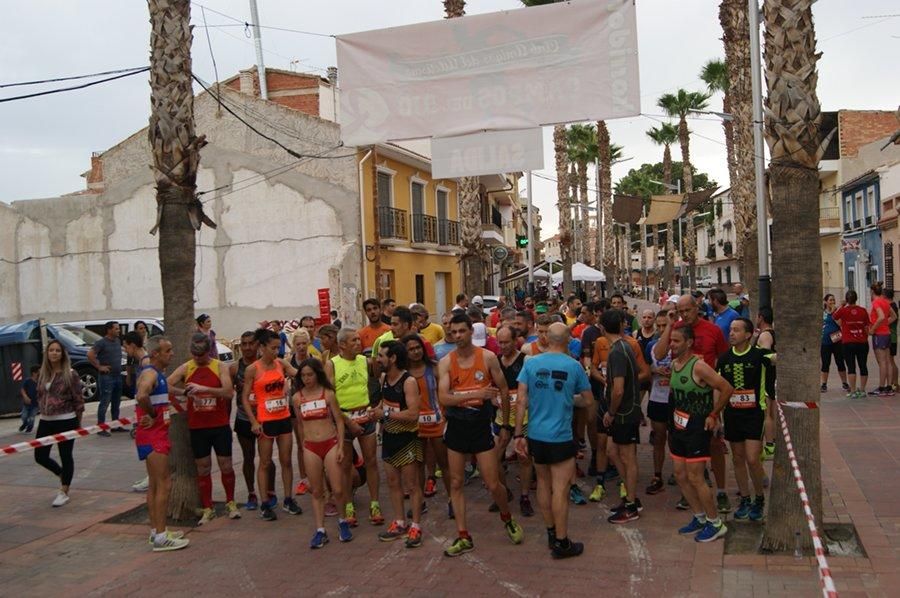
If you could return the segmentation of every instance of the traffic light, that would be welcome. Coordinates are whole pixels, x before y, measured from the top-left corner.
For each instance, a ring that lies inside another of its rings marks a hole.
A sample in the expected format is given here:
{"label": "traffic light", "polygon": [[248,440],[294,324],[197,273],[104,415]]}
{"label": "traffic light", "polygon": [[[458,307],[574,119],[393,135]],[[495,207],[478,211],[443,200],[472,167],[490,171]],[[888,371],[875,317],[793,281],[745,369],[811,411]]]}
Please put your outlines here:
{"label": "traffic light", "polygon": [[516,240],[517,247],[524,248],[528,246],[528,239],[527,235],[517,235]]}

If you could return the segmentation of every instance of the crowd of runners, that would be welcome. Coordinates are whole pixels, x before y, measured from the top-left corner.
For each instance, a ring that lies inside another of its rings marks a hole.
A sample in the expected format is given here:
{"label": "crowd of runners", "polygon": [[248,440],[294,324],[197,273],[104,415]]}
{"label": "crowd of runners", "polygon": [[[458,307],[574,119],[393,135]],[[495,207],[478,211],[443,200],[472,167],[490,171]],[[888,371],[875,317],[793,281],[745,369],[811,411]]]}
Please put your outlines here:
{"label": "crowd of runners", "polygon": [[[165,528],[170,487],[170,414],[185,412],[197,469],[201,526],[218,516],[213,501],[212,456],[214,452],[230,519],[254,510],[266,521],[303,513],[295,495],[312,495],[312,550],[329,543],[326,517],[336,517],[338,540],[350,542],[363,517],[373,526],[384,526],[376,537],[383,542],[402,540],[410,550],[423,545],[424,512],[454,520],[458,535],[443,553],[454,558],[476,547],[468,526],[466,486],[473,478],[482,482],[510,542],[520,544],[525,534],[513,515],[535,516],[532,496],[544,522],[551,556],[561,558],[581,555],[584,545],[569,538],[568,507],[606,500],[608,486],[618,502],[607,521],[626,525],[641,517],[640,493],[657,494],[676,484],[683,495],[676,508],[689,511],[690,520],[678,532],[703,543],[726,534],[725,518],[733,509],[725,490],[726,441],[730,448],[740,500],[731,517],[755,521],[763,520],[766,482],[761,461],[773,453],[770,401],[774,391],[775,342],[771,309],[762,307],[755,323],[742,316],[742,299],[731,307],[716,288],[707,296],[670,296],[657,311],[632,312],[621,295],[584,303],[579,298],[537,303],[525,297],[515,306],[504,301],[486,316],[480,297],[458,296],[456,304],[437,325],[421,303],[405,307],[370,299],[363,303],[368,324],[358,329],[331,325],[299,327],[289,340],[276,322],[241,334],[239,355],[231,365],[219,362],[210,333],[198,329],[190,339],[190,360],[172,369],[173,346],[165,337],[127,333],[123,346],[136,371],[136,452],[147,468],[147,498],[153,551],[177,550],[189,544],[182,534]],[[249,496],[239,504],[235,495],[236,476],[232,463],[232,439],[236,435],[243,457],[242,472]],[[654,467],[650,477],[639,472],[637,451],[643,426],[648,427]],[[38,387],[64,368],[64,354],[52,348],[38,377]],[[390,500],[385,513],[379,500],[382,477]],[[593,479],[587,498],[579,478]],[[668,460],[672,464],[668,484],[663,474]],[[301,478],[294,484],[294,454]],[[71,479],[70,467],[62,469],[65,484]],[[446,501],[446,509],[435,509],[434,501]]]}

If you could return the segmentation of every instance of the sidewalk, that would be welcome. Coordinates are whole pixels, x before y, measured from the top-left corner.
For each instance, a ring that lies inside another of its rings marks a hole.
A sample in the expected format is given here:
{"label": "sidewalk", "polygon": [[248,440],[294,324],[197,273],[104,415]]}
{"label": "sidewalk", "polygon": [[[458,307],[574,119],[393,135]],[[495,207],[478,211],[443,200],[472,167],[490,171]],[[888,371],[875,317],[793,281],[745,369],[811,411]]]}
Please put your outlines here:
{"label": "sidewalk", "polygon": [[[364,516],[351,544],[338,543],[335,518],[325,520],[333,542],[317,552],[307,548],[313,529],[309,496],[298,499],[305,513],[297,518],[280,511],[278,522],[264,522],[252,511],[236,522],[221,518],[200,529],[186,529],[192,546],[173,554],[154,554],[148,549],[146,527],[102,522],[143,503],[143,496],[130,491],[131,483],[144,475],[128,434],[115,434],[110,438],[89,437],[75,441],[76,475],[69,504],[59,510],[50,507],[56,483],[28,454],[0,457],[0,587],[6,595],[35,596],[63,592],[72,595],[176,594],[271,596],[291,594],[348,595],[505,595],[526,596],[601,593],[640,596],[817,596],[819,584],[813,560],[756,555],[725,555],[722,541],[704,546],[677,535],[676,528],[688,517],[673,508],[680,495],[673,486],[658,496],[641,495],[645,508],[638,523],[613,527],[604,520],[617,499],[570,509],[571,537],[585,543],[585,555],[559,563],[549,558],[541,518],[519,519],[527,532],[523,546],[509,544],[496,514],[486,512],[490,500],[476,478],[465,490],[469,501],[469,525],[477,550],[455,560],[442,556],[442,548],[454,537],[455,527],[446,517],[444,490],[429,501],[430,511],[423,519],[425,545],[410,552],[400,542],[381,543]],[[869,558],[829,557],[831,569],[841,595],[891,596],[900,588],[900,414],[900,397],[849,400],[832,390],[822,400],[822,445],[825,522],[853,521]],[[15,432],[17,419],[0,421],[0,442],[7,444],[25,438]],[[649,480],[650,448],[641,445],[641,489]],[[380,498],[387,518],[392,516],[384,482]],[[238,501],[246,498],[242,476],[238,473]],[[218,476],[214,474],[215,500],[223,500]],[[367,492],[357,493],[357,505],[364,506]],[[836,375],[829,388],[841,388]]]}

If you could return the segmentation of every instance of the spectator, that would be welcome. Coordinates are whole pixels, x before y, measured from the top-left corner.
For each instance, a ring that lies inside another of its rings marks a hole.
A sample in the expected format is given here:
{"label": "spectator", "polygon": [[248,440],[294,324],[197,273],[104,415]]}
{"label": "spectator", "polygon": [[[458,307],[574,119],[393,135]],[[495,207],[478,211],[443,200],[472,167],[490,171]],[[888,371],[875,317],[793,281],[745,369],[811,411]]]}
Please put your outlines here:
{"label": "spectator", "polygon": [[41,366],[36,364],[31,366],[30,371],[30,377],[24,381],[20,393],[22,401],[21,420],[21,425],[18,430],[20,432],[30,433],[33,429],[35,416],[38,404],[37,399],[37,381]]}
{"label": "spectator", "polygon": [[[117,321],[110,321],[105,324],[105,335],[96,341],[92,348],[88,352],[88,360],[98,372],[98,383],[99,403],[97,415],[97,424],[105,423],[107,407],[113,420],[120,419],[120,405],[123,387],[121,373],[123,351],[119,337],[120,327]],[[202,325],[201,318],[205,317],[205,321],[211,324],[210,317],[204,314],[197,319],[198,325]],[[104,430],[98,433],[99,436],[110,437],[110,432]],[[117,427],[113,431],[125,432],[125,428]],[[210,332],[208,324],[206,330]]]}

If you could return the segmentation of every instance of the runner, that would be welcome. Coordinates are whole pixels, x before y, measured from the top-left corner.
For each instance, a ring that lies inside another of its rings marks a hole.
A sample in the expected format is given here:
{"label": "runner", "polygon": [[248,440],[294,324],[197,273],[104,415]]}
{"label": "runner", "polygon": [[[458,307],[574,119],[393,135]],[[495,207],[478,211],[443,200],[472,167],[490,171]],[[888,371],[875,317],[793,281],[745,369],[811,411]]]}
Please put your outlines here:
{"label": "runner", "polygon": [[444,332],[442,326],[429,321],[430,316],[426,307],[420,303],[414,303],[409,307],[414,319],[413,326],[423,338],[433,346],[444,339]]}
{"label": "runner", "polygon": [[[727,529],[718,513],[716,503],[703,475],[706,463],[710,458],[710,447],[712,435],[718,424],[718,416],[730,399],[733,388],[702,359],[693,354],[694,326],[683,326],[672,330],[669,339],[673,358],[670,382],[672,417],[668,440],[677,482],[693,514],[691,521],[679,530],[680,535],[694,534],[697,542],[709,542],[726,535]],[[714,401],[714,391],[718,391],[718,398]]]}
{"label": "runner", "polygon": [[[268,470],[272,462],[273,446],[277,441],[284,496],[282,509],[293,515],[300,515],[303,511],[290,494],[293,487],[292,450],[293,441],[286,376],[295,376],[297,372],[290,364],[277,358],[279,339],[271,330],[258,329],[254,336],[260,347],[260,358],[245,369],[242,402],[251,424],[251,431],[258,436],[259,462],[257,469],[257,485],[261,495],[268,495]],[[277,520],[275,510],[277,500],[261,504],[260,517],[268,521]],[[250,401],[250,394],[255,395],[257,407],[255,411]]]}
{"label": "runner", "polygon": [[[760,306],[757,315],[757,332],[756,345],[770,352],[775,352],[775,332],[773,326],[773,313],[770,306]],[[765,412],[766,419],[765,424],[765,441],[763,452],[765,460],[770,460],[774,458],[775,450],[776,426],[774,410],[767,410]],[[773,362],[767,366],[767,375],[765,379],[765,392],[771,400],[775,400],[775,390],[776,368]]]}
{"label": "runner", "polygon": [[[577,405],[584,407],[591,405],[593,401],[588,378],[579,362],[567,356],[570,331],[563,323],[553,323],[548,333],[549,351],[526,360],[518,377],[518,402],[515,431],[517,452],[523,457],[530,457],[534,460],[537,477],[537,499],[547,530],[548,543],[554,559],[572,557],[581,555],[585,546],[579,542],[572,542],[568,536],[568,486],[575,473],[575,456],[578,449],[572,433],[573,407]],[[525,426],[526,413],[531,418],[526,432]]]}
{"label": "runner", "polygon": [[549,350],[548,332],[550,326],[554,321],[552,316],[548,314],[543,314],[537,317],[536,330],[536,335],[534,340],[529,342],[522,347],[522,352],[526,355],[532,356],[540,354]]}
{"label": "runner", "polygon": [[[234,426],[234,431],[241,448],[243,461],[242,470],[246,486],[248,490],[248,498],[244,508],[248,510],[257,510],[259,503],[255,490],[256,464],[256,453],[257,437],[251,429],[251,424],[242,400],[246,368],[256,362],[259,356],[259,346],[253,331],[245,331],[240,338],[240,346],[241,356],[240,360],[231,363],[228,371],[233,383],[235,393],[236,411]],[[275,481],[275,465],[270,461],[268,469],[268,488],[274,489]],[[256,399],[251,390],[249,398],[251,407],[255,413],[256,405]],[[277,503],[277,498],[271,489],[265,501]]]}
{"label": "runner", "polygon": [[[294,436],[300,480],[294,490],[294,495],[305,495],[309,489],[309,482],[305,466],[302,422],[298,418],[292,401],[289,407],[292,429]],[[292,351],[289,364],[295,369],[299,371],[299,364],[307,359],[311,358],[310,350],[311,346],[309,332],[304,328],[299,328],[294,333],[292,341]],[[294,394],[298,388],[293,378],[290,383],[290,397]]]}
{"label": "runner", "polygon": [[[320,360],[308,358],[298,364],[294,385],[297,390],[293,395],[293,404],[303,428],[303,458],[306,462],[306,469],[310,474],[310,485],[316,529],[310,544],[311,549],[320,549],[329,541],[325,528],[325,477],[322,470],[327,476],[333,495],[340,505],[346,503],[341,466],[343,460],[352,460],[351,455],[345,452],[347,447],[344,443],[344,421],[332,389]],[[338,522],[340,542],[350,542],[353,537],[346,519],[342,516]]]}
{"label": "runner", "polygon": [[443,314],[441,320],[441,324],[444,335],[442,340],[434,345],[435,356],[434,361],[437,362],[450,352],[455,349],[455,344],[449,334],[449,324],[453,314],[450,311]]}
{"label": "runner", "polygon": [[707,293],[713,313],[713,320],[723,333],[723,338],[729,338],[731,322],[740,317],[739,313],[730,307],[727,298],[726,294],[722,289],[714,288]]}
{"label": "runner", "polygon": [[871,285],[872,303],[870,314],[870,324],[868,332],[872,337],[872,344],[879,370],[879,384],[878,388],[870,392],[870,396],[895,396],[891,384],[892,370],[890,365],[891,359],[890,352],[890,326],[896,318],[888,300],[883,295],[883,283],[877,281]]}
{"label": "runner", "polygon": [[[361,354],[361,343],[357,329],[345,325],[338,333],[337,339],[340,352],[325,364],[325,370],[335,390],[335,396],[345,417],[349,432],[345,437],[345,442],[352,442],[354,438],[358,440],[367,472],[366,481],[370,496],[370,524],[379,525],[384,523],[379,500],[379,475],[376,454],[377,447],[376,424],[377,414],[375,410],[380,402],[376,394],[374,404],[370,404],[369,381],[369,370],[367,358]],[[352,527],[357,527],[357,521],[352,493],[347,492],[345,508],[345,517]],[[352,462],[345,459],[342,463],[344,476],[343,480],[344,488],[351,488]]]}
{"label": "runner", "polygon": [[821,392],[827,392],[827,383],[831,362],[833,356],[844,391],[849,393],[850,389],[848,384],[843,352],[843,347],[841,335],[841,329],[833,317],[836,305],[835,295],[829,293],[823,297],[823,323],[821,345]]}
{"label": "runner", "polygon": [[[146,336],[138,332],[136,323],[135,329],[129,332],[123,337],[122,344],[124,350],[129,364],[131,382],[129,386],[132,390],[136,390],[136,382],[138,374],[143,367],[149,365],[150,359],[144,347]],[[136,492],[146,492],[149,487],[149,476],[146,476],[132,484],[132,490]],[[135,422],[132,427],[132,438],[134,436],[137,425]],[[146,325],[144,324],[144,330],[146,334]]]}
{"label": "runner", "polygon": [[502,397],[506,401],[507,385],[496,356],[472,344],[473,324],[465,314],[457,314],[451,320],[450,330],[458,348],[442,359],[439,365],[439,400],[446,409],[447,425],[444,438],[448,449],[449,471],[451,478],[451,495],[459,537],[444,552],[445,556],[455,557],[473,549],[475,544],[466,527],[465,497],[463,493],[464,473],[467,455],[474,454],[486,487],[500,508],[500,516],[510,540],[515,544],[521,543],[524,535],[522,529],[513,519],[509,509],[506,489],[499,481],[496,456],[491,431],[491,401]]}
{"label": "runner", "polygon": [[192,449],[197,470],[197,479],[202,511],[198,525],[204,525],[216,517],[212,496],[211,461],[211,451],[215,451],[222,483],[226,496],[226,509],[230,519],[238,519],[242,516],[234,500],[235,475],[232,464],[232,433],[229,425],[230,415],[230,402],[233,395],[233,388],[228,370],[223,367],[220,361],[209,357],[209,336],[202,333],[193,333],[189,349],[192,359],[178,367],[166,380],[173,396],[182,396],[187,404],[187,417]]}
{"label": "runner", "polygon": [[576,325],[577,321],[578,313],[582,305],[582,303],[578,296],[573,293],[566,298],[565,310],[562,314],[565,320],[565,324],[570,328]]}
{"label": "runner", "polygon": [[533,311],[526,309],[516,313],[516,325],[520,335],[524,340],[525,343],[530,343],[537,340],[537,332],[535,326],[535,317]]}
{"label": "runner", "polygon": [[143,368],[138,375],[136,394],[136,416],[139,426],[134,437],[139,459],[145,462],[150,481],[146,497],[151,528],[150,541],[154,552],[170,551],[185,548],[189,543],[181,531],[169,532],[166,527],[167,508],[171,485],[169,462],[170,445],[168,432],[169,420],[169,391],[164,373],[173,356],[172,343],[163,337],[155,336],[146,340],[145,347],[150,356],[150,365]]}
{"label": "runner", "polygon": [[[379,539],[386,542],[406,537],[406,548],[420,547],[422,543],[420,524],[423,502],[421,481],[418,475],[419,465],[423,462],[422,447],[418,434],[418,425],[420,397],[418,383],[406,370],[408,359],[406,348],[401,341],[389,341],[381,344],[378,357],[383,373],[381,391],[383,411],[382,457],[389,488],[391,502],[395,518],[387,529],[379,534]],[[404,515],[404,489],[408,489],[411,506],[411,521],[408,527]]]}
{"label": "runner", "polygon": [[[410,309],[402,306],[397,306],[394,310],[391,320],[391,325],[389,330],[376,339],[372,349],[373,361],[373,374],[379,378],[381,373],[379,361],[376,359],[382,343],[392,340],[398,340],[411,333],[416,331],[414,327],[414,317]],[[423,338],[423,343],[425,347],[427,355],[434,358],[434,349],[428,341]]]}
{"label": "runner", "polygon": [[[665,450],[667,442],[668,424],[671,418],[669,406],[669,398],[670,392],[669,383],[671,372],[671,357],[667,354],[662,360],[657,360],[652,354],[652,342],[648,347],[647,353],[651,360],[652,381],[647,406],[647,416],[651,423],[653,453],[654,475],[650,485],[646,489],[647,495],[654,495],[662,492],[666,489],[662,479],[662,472],[665,459]],[[661,334],[667,325],[668,316],[662,311],[656,315],[655,324],[657,334]]]}
{"label": "runner", "polygon": [[363,302],[363,308],[369,323],[365,326],[359,329],[359,335],[362,345],[362,351],[367,354],[371,351],[376,339],[385,333],[390,330],[390,318],[387,319],[387,323],[383,322],[381,306],[378,300],[370,297]]}
{"label": "runner", "polygon": [[395,300],[391,298],[386,298],[381,302],[381,307],[382,317],[381,315],[382,322],[389,326],[391,324],[391,320],[396,304]]}
{"label": "runner", "polygon": [[[501,483],[508,488],[503,468],[507,447],[512,439],[516,424],[516,419],[519,406],[517,399],[518,393],[518,378],[524,364],[526,356],[517,349],[518,332],[514,328],[503,326],[496,332],[501,351],[499,358],[500,366],[509,388],[507,403],[502,401],[494,422],[497,440],[497,453]],[[523,517],[530,517],[534,515],[534,510],[529,497],[533,464],[529,455],[518,454],[520,489],[519,507]],[[523,434],[527,435],[528,425],[528,413],[524,414],[522,425]],[[490,510],[497,510],[497,504],[493,503]],[[511,499],[511,493],[508,489],[507,496]]]}
{"label": "runner", "polygon": [[[845,361],[847,369],[850,390],[846,398],[855,399],[864,398],[866,394],[865,389],[868,376],[867,360],[869,349],[867,335],[869,316],[865,309],[856,305],[858,297],[856,291],[850,290],[845,295],[846,303],[831,315],[840,327]],[[859,367],[859,386],[857,386],[857,363]]]}
{"label": "runner", "polygon": [[337,335],[339,328],[333,324],[326,324],[318,328],[317,335],[322,348],[321,353],[321,360],[323,364],[339,352],[337,344]]}
{"label": "runner", "polygon": [[[734,392],[724,410],[725,438],[730,444],[735,475],[740,493],[740,503],[734,514],[735,520],[761,521],[764,513],[764,471],[761,457],[768,399],[766,384],[769,366],[775,361],[775,354],[767,349],[750,346],[754,330],[752,322],[744,317],[732,321],[729,339],[732,348],[718,359],[717,372],[733,387]],[[751,502],[748,473],[755,491],[755,499]]]}
{"label": "runner", "polygon": [[423,497],[429,498],[435,495],[438,475],[442,477],[448,499],[448,518],[453,519],[454,515],[450,495],[450,482],[448,470],[447,450],[443,440],[443,434],[447,423],[439,403],[436,364],[426,355],[422,338],[416,334],[410,334],[400,339],[406,348],[408,356],[408,372],[418,382],[420,399],[419,406],[418,434],[423,446],[424,462],[420,464],[420,480],[424,480]]}

